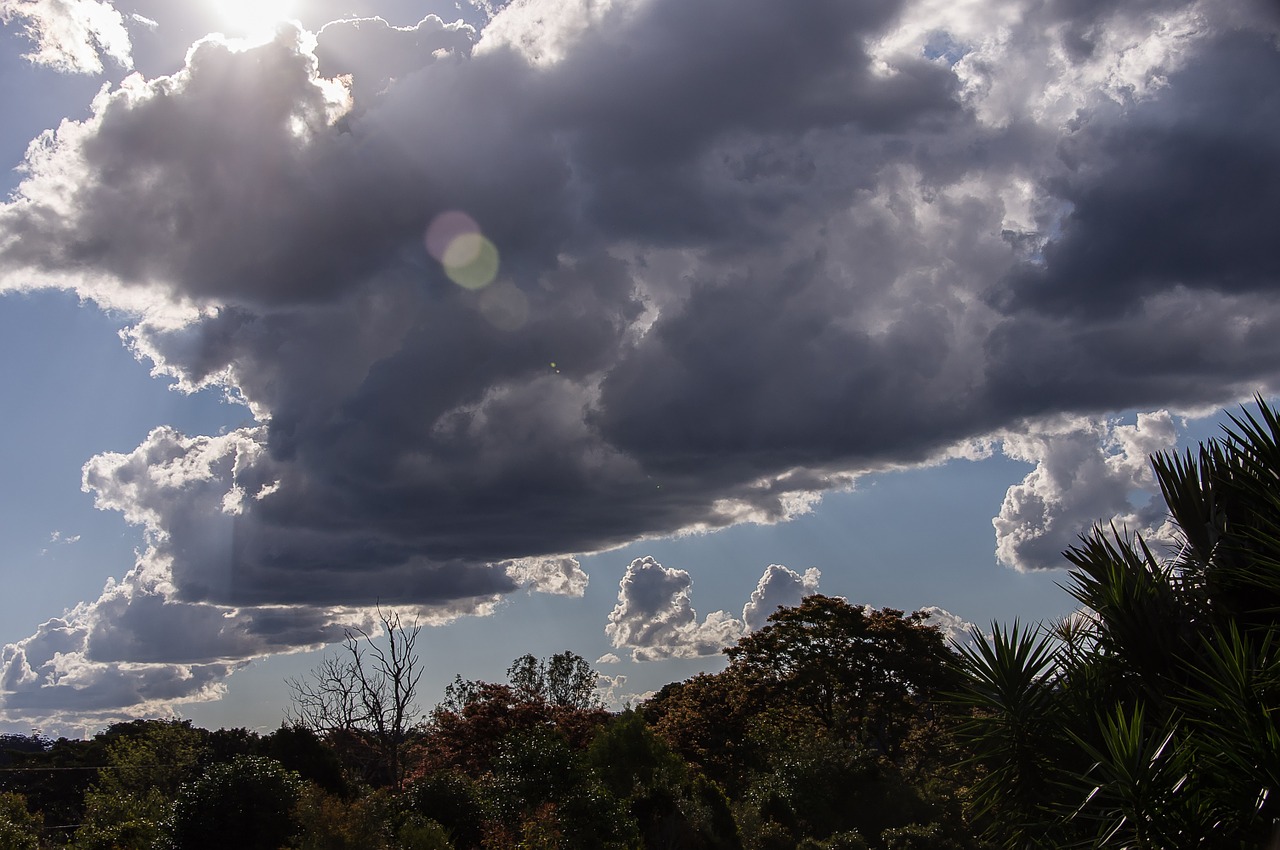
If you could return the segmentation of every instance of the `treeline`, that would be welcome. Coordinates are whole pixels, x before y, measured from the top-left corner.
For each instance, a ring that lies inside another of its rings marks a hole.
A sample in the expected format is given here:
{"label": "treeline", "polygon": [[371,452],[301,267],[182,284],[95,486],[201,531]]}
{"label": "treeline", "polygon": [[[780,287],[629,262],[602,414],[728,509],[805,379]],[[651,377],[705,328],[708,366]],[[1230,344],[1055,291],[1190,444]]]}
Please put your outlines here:
{"label": "treeline", "polygon": [[117,724],[88,741],[0,737],[0,850],[63,847],[85,850],[281,850],[506,850],[510,848],[748,850],[978,850],[982,848],[1262,848],[1280,837],[1280,418],[1262,400],[1196,453],[1157,455],[1152,463],[1178,536],[1173,550],[1161,554],[1122,529],[1097,529],[1069,551],[1068,591],[1082,607],[1074,617],[1036,627],[997,625],[962,648],[951,648],[923,614],[865,608],[818,594],[772,614],[768,625],[727,648],[728,668],[669,685],[634,709],[610,713],[598,703],[591,665],[574,653],[516,659],[502,683],[456,679],[425,719],[414,714],[418,675],[415,628],[384,611],[381,641],[353,631],[340,653],[295,683],[291,721],[267,736],[240,730],[205,731],[182,722],[145,721]]}
{"label": "treeline", "polygon": [[[346,658],[330,659],[295,687],[295,722],[265,736],[242,730],[205,731],[186,722],[140,721],[118,724],[87,741],[10,736],[0,740],[0,849],[66,845],[81,850],[244,848],[318,850],[560,848],[886,848],[974,846],[960,806],[961,774],[952,766],[956,716],[937,697],[957,680],[944,639],[918,615],[866,610],[835,598],[812,596],[794,609],[779,609],[770,624],[731,648],[728,670],[669,685],[637,709],[610,713],[597,702],[595,671],[569,651],[542,661],[527,655],[513,663],[503,684],[456,679],[426,720],[394,729],[397,670],[403,692],[416,682],[411,654],[372,656],[366,637],[353,634]],[[394,645],[412,647],[417,632],[385,614]],[[370,713],[361,681],[390,699]]]}

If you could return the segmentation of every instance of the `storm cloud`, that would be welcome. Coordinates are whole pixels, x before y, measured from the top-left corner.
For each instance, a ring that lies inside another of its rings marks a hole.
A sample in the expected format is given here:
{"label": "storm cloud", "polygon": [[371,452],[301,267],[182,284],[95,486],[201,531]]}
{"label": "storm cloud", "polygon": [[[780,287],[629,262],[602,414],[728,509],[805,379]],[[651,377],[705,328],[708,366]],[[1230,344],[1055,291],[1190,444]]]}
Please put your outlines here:
{"label": "storm cloud", "polygon": [[[673,533],[789,519],[868,471],[934,461],[975,440],[994,440],[1038,469],[1012,491],[997,521],[1003,562],[1036,569],[1090,505],[1123,517],[1142,451],[1164,444],[1166,419],[1142,419],[1132,434],[1096,424],[1111,410],[1203,408],[1276,387],[1280,350],[1279,255],[1267,235],[1277,216],[1280,26],[1265,4],[1161,2],[1130,4],[995,2],[967,11],[916,0],[521,1],[506,6],[480,30],[430,17],[403,29],[377,19],[335,22],[315,34],[284,27],[273,42],[249,48],[207,38],[172,77],[131,78],[99,95],[88,118],[46,134],[29,152],[25,182],[0,212],[0,288],[62,287],[134,317],[126,336],[135,353],[186,390],[217,385],[245,403],[249,425],[215,437],[158,429],[132,453],[97,456],[85,466],[85,488],[148,533],[148,548],[122,583],[5,652],[8,709],[132,706],[208,696],[239,660],[324,643],[374,603],[417,606],[442,618],[487,610],[519,586],[578,596],[587,581],[574,556]],[[616,645],[641,653],[694,654],[745,629],[741,619],[696,620],[679,571],[633,562],[611,625]],[[196,606],[191,637],[166,652],[141,647],[176,606]],[[462,249],[438,250],[426,233],[439,220],[460,229]],[[1079,489],[1055,470],[1075,462],[1098,473]],[[62,686],[96,669],[96,688]]]}

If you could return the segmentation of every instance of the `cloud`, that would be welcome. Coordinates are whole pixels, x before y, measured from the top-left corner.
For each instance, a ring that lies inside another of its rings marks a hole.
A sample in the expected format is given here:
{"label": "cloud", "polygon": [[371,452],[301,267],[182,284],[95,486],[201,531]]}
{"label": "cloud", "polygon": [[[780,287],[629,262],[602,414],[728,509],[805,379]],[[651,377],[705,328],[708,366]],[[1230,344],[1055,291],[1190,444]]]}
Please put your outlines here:
{"label": "cloud", "polygon": [[[76,543],[81,539],[81,535],[65,535],[60,531],[56,530],[50,534],[49,542],[53,545],[72,545]],[[40,556],[47,555],[50,550],[49,546],[40,550]]]}
{"label": "cloud", "polygon": [[817,567],[808,568],[802,576],[782,565],[773,564],[768,566],[743,609],[742,618],[748,631],[758,630],[766,625],[769,617],[780,607],[796,607],[804,597],[817,593],[821,574]]}
{"label": "cloud", "polygon": [[624,675],[610,676],[597,672],[597,684],[595,690],[595,694],[604,705],[616,710],[622,707],[620,696],[621,689],[625,687],[628,677]]}
{"label": "cloud", "polygon": [[649,661],[667,658],[690,658],[717,654],[744,634],[743,624],[723,611],[712,612],[700,623],[691,604],[692,579],[687,571],[665,567],[648,556],[631,561],[621,581],[617,604],[611,613],[605,630],[615,647],[630,647],[634,661]]}
{"label": "cloud", "polygon": [[[818,568],[810,568],[801,576],[783,565],[767,566],[745,607],[741,621],[722,611],[713,612],[700,622],[692,604],[692,578],[687,571],[665,567],[647,556],[632,561],[621,580],[618,599],[605,630],[615,647],[632,649],[632,661],[647,661],[665,658],[690,658],[717,654],[745,634],[766,624],[768,616],[780,606],[795,606],[805,596],[817,592],[820,575]],[[617,656],[610,654],[607,658],[617,661]]]}
{"label": "cloud", "polygon": [[[333,24],[316,35],[289,29],[252,50],[204,39],[170,78],[129,77],[29,149],[22,186],[0,212],[0,290],[61,287],[130,316],[129,346],[182,389],[216,385],[245,402],[252,424],[217,438],[158,430],[133,452],[92,459],[85,480],[101,504],[149,530],[145,569],[170,603],[214,606],[251,621],[258,607],[312,612],[391,601],[457,613],[485,610],[523,584],[573,596],[585,585],[569,559],[644,538],[794,517],[865,472],[931,461],[993,438],[1038,466],[1002,510],[1002,558],[1020,568],[1045,565],[1077,520],[1134,513],[1115,496],[1135,481],[1136,448],[1090,448],[1115,436],[1091,423],[1118,409],[1201,409],[1279,387],[1280,315],[1270,241],[1280,93],[1258,81],[1276,77],[1280,23],[1265,4],[1210,2],[936,4],[925,0],[726,0],[596,4],[527,0],[500,8],[479,34],[429,17],[406,29],[373,19]],[[696,619],[678,574],[653,565],[611,625],[644,652],[698,652],[744,626],[734,617]],[[492,277],[457,277],[423,243],[432,221],[460,211],[475,225],[463,235]],[[1086,464],[1084,478],[1064,471],[1070,457]]]}
{"label": "cloud", "polygon": [[7,25],[16,20],[21,22],[24,34],[34,45],[34,49],[23,57],[35,64],[47,66],[66,73],[101,74],[104,70],[102,59],[106,57],[122,68],[132,68],[131,44],[123,16],[109,3],[102,0],[0,0],[0,19]]}
{"label": "cloud", "polygon": [[1071,417],[1030,425],[1024,432],[1004,434],[1001,451],[1008,457],[1036,465],[1020,483],[1009,488],[998,516],[994,520],[997,560],[1020,571],[1064,567],[1061,554],[1097,523],[1140,533],[1153,545],[1172,541],[1172,530],[1166,526],[1166,511],[1149,464],[1149,455],[1172,449],[1176,443],[1175,422],[1167,411],[1139,414],[1134,425],[1122,425],[1110,420]]}
{"label": "cloud", "polygon": [[508,575],[521,586],[542,592],[580,598],[584,595],[590,578],[581,568],[577,559],[569,557],[556,558],[539,560],[524,559],[511,562],[507,569]]}
{"label": "cloud", "polygon": [[320,76],[329,78],[350,75],[356,103],[368,103],[395,84],[397,80],[431,64],[443,55],[469,56],[476,33],[472,27],[462,22],[446,24],[437,15],[429,15],[413,27],[395,27],[380,17],[348,19],[328,23],[318,32],[315,52]]}
{"label": "cloud", "polygon": [[621,662],[620,657],[613,653],[607,653],[596,659],[595,664],[616,664]]}
{"label": "cloud", "polygon": [[935,626],[939,629],[944,638],[953,643],[962,643],[967,641],[974,629],[975,625],[952,613],[938,606],[929,606],[920,610],[928,615],[924,621],[926,625]]}

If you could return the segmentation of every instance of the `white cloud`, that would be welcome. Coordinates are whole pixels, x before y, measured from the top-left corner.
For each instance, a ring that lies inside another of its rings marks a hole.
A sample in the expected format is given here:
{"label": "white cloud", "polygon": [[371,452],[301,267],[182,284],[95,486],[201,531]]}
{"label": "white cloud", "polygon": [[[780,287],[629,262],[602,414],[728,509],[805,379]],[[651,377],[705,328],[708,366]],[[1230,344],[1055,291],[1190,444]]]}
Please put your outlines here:
{"label": "white cloud", "polygon": [[558,558],[528,559],[521,559],[511,562],[507,567],[508,574],[519,585],[539,592],[580,598],[584,595],[589,582],[589,577],[575,558],[563,556]]}
{"label": "white cloud", "polygon": [[107,57],[122,68],[132,68],[130,39],[122,15],[109,3],[102,0],[0,0],[0,18],[7,25],[16,20],[21,22],[24,32],[36,47],[24,57],[35,63],[69,73],[101,74],[104,69],[102,58]]}
{"label": "white cloud", "polygon": [[818,591],[821,572],[815,567],[808,568],[802,576],[782,565],[773,564],[768,566],[759,581],[748,602],[743,608],[742,617],[748,631],[758,630],[766,625],[769,617],[779,606],[793,607],[799,604],[803,598]]}
{"label": "white cloud", "polygon": [[616,710],[620,708],[619,697],[620,691],[626,684],[628,677],[624,675],[610,676],[598,673],[595,694],[607,708]]}
{"label": "white cloud", "polygon": [[620,657],[613,653],[606,653],[598,658],[595,662],[597,664],[614,664],[621,663]]}
{"label": "white cloud", "polygon": [[952,613],[938,606],[929,606],[920,610],[929,615],[924,622],[929,625],[938,627],[944,638],[951,642],[962,643],[967,641],[975,628],[975,625]]}
{"label": "white cloud", "polygon": [[1166,510],[1159,496],[1149,462],[1150,454],[1174,448],[1177,434],[1173,416],[1167,411],[1138,414],[1135,425],[1124,425],[1109,420],[1071,417],[1031,424],[1021,433],[1005,432],[1001,438],[1004,455],[1036,466],[1020,483],[1009,488],[998,516],[993,519],[999,562],[1019,570],[1061,568],[1067,565],[1061,554],[1097,523],[1140,533],[1155,544],[1169,539],[1170,530],[1165,527]]}
{"label": "white cloud", "polygon": [[[810,567],[802,576],[782,565],[773,564],[766,568],[744,608],[742,620],[722,611],[713,612],[700,622],[692,604],[692,578],[687,571],[665,567],[647,556],[635,560],[629,565],[620,584],[618,602],[611,613],[605,630],[615,647],[632,649],[632,660],[645,661],[666,658],[687,658],[715,655],[751,630],[763,626],[778,606],[795,606],[805,596],[817,592],[821,571]],[[613,653],[605,657],[615,662],[619,659]]]}
{"label": "white cloud", "polygon": [[605,629],[614,646],[631,648],[633,661],[646,661],[668,658],[690,658],[717,654],[744,634],[743,624],[722,610],[713,612],[700,622],[691,602],[692,579],[687,571],[665,567],[648,556],[631,561],[621,581],[617,604],[609,616],[609,622]]}

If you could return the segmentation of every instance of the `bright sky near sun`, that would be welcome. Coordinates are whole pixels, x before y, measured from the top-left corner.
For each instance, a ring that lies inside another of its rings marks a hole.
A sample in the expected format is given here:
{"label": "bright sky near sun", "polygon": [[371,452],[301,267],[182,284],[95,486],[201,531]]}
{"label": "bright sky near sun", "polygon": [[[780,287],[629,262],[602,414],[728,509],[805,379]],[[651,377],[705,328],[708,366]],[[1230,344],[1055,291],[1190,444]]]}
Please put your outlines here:
{"label": "bright sky near sun", "polygon": [[255,39],[260,36],[269,36],[279,23],[293,19],[297,16],[299,4],[296,0],[207,0],[215,6],[227,33],[243,35],[248,38]]}
{"label": "bright sky near sun", "polygon": [[615,706],[722,662],[719,650],[811,591],[932,614],[944,628],[1068,614],[1061,551],[1097,521],[1173,545],[1146,457],[1216,435],[1219,411],[1280,387],[1279,217],[1280,13],[1252,0],[1155,0],[1140,7],[1020,0],[969,6],[917,0],[520,0],[516,2],[0,0],[0,156],[8,168],[0,217],[1,576],[0,728],[81,734],[130,716],[186,716],[205,726],[275,727],[284,715],[286,684],[381,604],[426,622],[424,708],[454,675],[498,680],[514,657],[571,649],[595,662]]}

